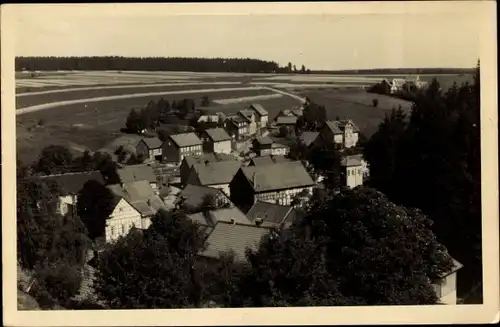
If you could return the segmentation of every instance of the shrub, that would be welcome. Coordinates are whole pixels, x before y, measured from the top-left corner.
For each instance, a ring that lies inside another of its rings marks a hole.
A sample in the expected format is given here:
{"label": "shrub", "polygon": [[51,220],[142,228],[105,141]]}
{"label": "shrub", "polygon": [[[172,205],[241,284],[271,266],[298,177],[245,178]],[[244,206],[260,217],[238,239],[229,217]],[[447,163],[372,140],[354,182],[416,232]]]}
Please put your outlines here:
{"label": "shrub", "polygon": [[377,107],[379,103],[378,99],[373,99],[372,101],[373,107]]}
{"label": "shrub", "polygon": [[44,126],[45,122],[43,119],[40,119],[37,124],[39,126]]}

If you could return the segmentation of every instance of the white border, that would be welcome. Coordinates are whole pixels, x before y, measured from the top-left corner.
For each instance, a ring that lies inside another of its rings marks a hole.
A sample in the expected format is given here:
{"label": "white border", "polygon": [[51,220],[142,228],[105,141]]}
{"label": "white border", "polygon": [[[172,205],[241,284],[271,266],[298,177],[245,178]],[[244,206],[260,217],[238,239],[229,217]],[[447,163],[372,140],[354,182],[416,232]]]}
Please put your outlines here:
{"label": "white border", "polygon": [[[4,290],[3,295],[4,324],[10,326],[102,326],[106,325],[127,326],[141,326],[164,325],[172,326],[195,325],[276,325],[343,324],[474,323],[498,322],[499,300],[498,203],[497,110],[496,19],[496,3],[491,1],[395,2],[385,2],[325,3],[277,3],[145,4],[1,5],[1,37],[2,169],[2,213]],[[418,306],[370,307],[223,309],[146,310],[114,311],[17,311],[16,290],[16,251],[15,196],[16,192],[15,177],[15,127],[14,32],[17,11],[23,11],[35,15],[51,14],[46,10],[59,13],[78,11],[78,15],[112,15],[116,16],[143,15],[156,15],[161,12],[171,15],[251,15],[277,14],[284,15],[325,14],[348,15],[352,14],[455,13],[469,13],[476,10],[481,12],[481,63],[482,175],[484,304],[473,306]]]}

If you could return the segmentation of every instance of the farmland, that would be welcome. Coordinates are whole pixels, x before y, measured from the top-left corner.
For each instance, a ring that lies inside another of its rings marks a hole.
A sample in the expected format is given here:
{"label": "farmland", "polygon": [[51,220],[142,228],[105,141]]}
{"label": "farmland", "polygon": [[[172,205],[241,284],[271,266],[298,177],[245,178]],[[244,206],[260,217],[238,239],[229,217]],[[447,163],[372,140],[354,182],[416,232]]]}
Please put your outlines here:
{"label": "farmland", "polygon": [[[348,117],[354,120],[366,135],[372,134],[387,111],[400,105],[406,109],[410,107],[410,103],[394,98],[366,93],[362,88],[373,84],[389,76],[329,75],[292,75],[162,72],[44,72],[36,77],[20,73],[16,77],[16,109],[26,109],[33,108],[39,111],[29,112],[17,111],[17,149],[19,158],[24,161],[31,161],[35,159],[42,148],[49,144],[59,144],[68,145],[74,149],[88,148],[95,150],[102,148],[123,134],[119,132],[131,108],[142,108],[151,100],[165,99],[170,102],[190,98],[196,101],[198,107],[203,96],[208,96],[212,102],[205,110],[217,112],[232,113],[242,109],[252,102],[261,103],[268,111],[272,120],[280,110],[299,105],[300,101],[287,93],[309,97],[314,101],[326,106],[329,118]],[[437,77],[445,89],[455,81],[459,83],[467,79],[468,75],[443,75]],[[379,102],[378,108],[373,107],[372,98],[377,98]],[[430,80],[433,76],[421,76],[421,80]],[[42,120],[43,126],[35,127]],[[283,90],[284,94],[277,92]]]}

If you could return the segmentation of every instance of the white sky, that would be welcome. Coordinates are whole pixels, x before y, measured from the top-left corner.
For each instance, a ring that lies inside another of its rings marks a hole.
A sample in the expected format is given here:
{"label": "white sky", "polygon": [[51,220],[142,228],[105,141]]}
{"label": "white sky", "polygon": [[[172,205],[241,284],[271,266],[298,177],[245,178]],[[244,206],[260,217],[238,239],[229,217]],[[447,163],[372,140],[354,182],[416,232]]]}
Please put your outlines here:
{"label": "white sky", "polygon": [[[108,10],[101,10],[97,7],[81,9],[76,5],[70,5],[61,10],[52,6],[25,8],[16,12],[16,56],[95,56],[108,55],[131,56],[228,57],[248,57],[275,61],[284,66],[290,61],[299,67],[303,64],[312,69],[344,69],[422,67],[473,67],[480,54],[481,7],[473,6],[459,10],[411,10],[407,8],[391,13],[387,10],[369,9],[365,14],[335,13],[334,9],[322,15],[309,13],[300,15],[274,10],[275,14],[233,15],[186,15],[186,9],[181,10],[185,15],[172,15],[171,7],[136,7],[135,11],[129,6],[127,12],[118,5]],[[460,1],[451,4],[460,7]]]}

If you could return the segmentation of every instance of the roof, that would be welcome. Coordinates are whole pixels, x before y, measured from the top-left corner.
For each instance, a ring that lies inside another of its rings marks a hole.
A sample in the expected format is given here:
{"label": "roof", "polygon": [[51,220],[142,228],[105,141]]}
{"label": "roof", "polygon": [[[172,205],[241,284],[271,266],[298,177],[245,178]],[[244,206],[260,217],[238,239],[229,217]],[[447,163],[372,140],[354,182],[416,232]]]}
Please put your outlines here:
{"label": "roof", "polygon": [[273,148],[289,148],[289,146],[277,143],[274,143],[270,146]]}
{"label": "roof", "polygon": [[229,119],[234,123],[236,124],[241,123],[249,124],[248,120],[240,116],[231,116]]}
{"label": "roof", "polygon": [[232,223],[218,222],[206,240],[206,248],[198,254],[201,256],[218,259],[219,259],[221,254],[227,252],[233,252],[235,261],[239,262],[246,261],[246,251],[248,247],[253,250],[257,250],[263,237],[269,233],[270,229],[251,225],[231,224]]}
{"label": "roof", "polygon": [[205,197],[209,195],[214,196],[222,192],[218,189],[209,187],[187,184],[178,196],[181,198],[184,198],[184,204],[194,208],[198,207],[202,204]]}
{"label": "roof", "polygon": [[211,162],[196,164],[193,167],[193,168],[197,175],[199,180],[202,185],[229,184],[241,166],[241,161],[221,161],[219,162]]}
{"label": "roof", "polygon": [[202,145],[202,142],[195,133],[189,132],[191,133],[184,133],[171,135],[169,136],[172,141],[179,147],[184,147],[196,145]]}
{"label": "roof", "polygon": [[223,128],[212,128],[214,129],[209,129],[205,130],[205,131],[210,139],[214,142],[218,142],[232,140],[232,139],[228,134]]}
{"label": "roof", "polygon": [[158,195],[156,195],[150,185],[148,181],[134,181],[136,182],[124,183],[122,188],[120,184],[109,185],[108,187],[115,196],[125,200],[129,203],[143,216],[150,216],[156,214],[161,209],[166,209],[165,205]]}
{"label": "roof", "polygon": [[270,165],[277,163],[285,162],[289,162],[292,161],[284,156],[277,155],[279,156],[274,156],[270,155],[272,156],[265,156],[255,157],[251,159],[250,164],[255,166]]}
{"label": "roof", "polygon": [[259,115],[263,116],[268,115],[267,109],[266,111],[261,104],[251,104],[250,107],[251,108],[255,110]]}
{"label": "roof", "polygon": [[249,166],[241,168],[243,173],[252,186],[255,192],[261,192],[311,186],[315,184],[313,180],[303,165],[301,161],[291,161],[289,162],[276,163],[273,165],[269,165]]}
{"label": "roof", "polygon": [[189,168],[196,164],[200,164],[206,162],[206,161],[210,162],[231,161],[237,161],[235,157],[229,154],[221,153],[208,153],[204,154],[195,156],[188,156],[184,158],[185,161]]}
{"label": "roof", "polygon": [[124,167],[117,170],[117,173],[122,183],[128,183],[136,181],[147,181],[151,183],[157,183],[157,178],[152,167],[145,164],[139,164],[137,165],[129,165]]}
{"label": "roof", "polygon": [[299,137],[300,141],[306,146],[308,147],[315,141],[319,134],[319,132],[304,131]]}
{"label": "roof", "polygon": [[357,155],[354,155],[346,156],[341,159],[341,165],[344,166],[348,167],[357,166],[361,166],[363,158],[361,154]]}
{"label": "roof", "polygon": [[151,137],[153,138],[143,138],[142,141],[147,145],[149,149],[154,149],[159,148],[161,147],[163,143],[160,139],[156,137]]}
{"label": "roof", "polygon": [[351,124],[353,127],[353,132],[359,132],[359,128],[356,126],[352,120],[340,120],[336,121],[328,121],[326,122],[326,126],[335,134],[342,134],[347,124]]}
{"label": "roof", "polygon": [[463,265],[459,262],[453,258],[452,257],[453,264],[453,268],[452,266],[451,270],[446,273],[441,274],[441,276],[439,277],[443,278],[454,273],[463,267]]}
{"label": "roof", "polygon": [[250,221],[255,222],[259,218],[266,222],[270,222],[276,224],[281,224],[293,209],[291,206],[285,206],[277,204],[260,201],[257,201],[250,209],[247,213],[247,217]]}
{"label": "roof", "polygon": [[218,222],[233,222],[241,224],[253,224],[237,207],[232,207],[230,208],[223,208],[215,210],[209,212],[211,218],[214,224]]}
{"label": "roof", "polygon": [[255,139],[255,141],[259,143],[261,145],[270,145],[274,142],[273,141],[268,135],[264,136],[257,136]]}
{"label": "roof", "polygon": [[297,118],[296,116],[279,116],[278,118],[277,116],[276,123],[278,125],[292,125],[296,124]]}
{"label": "roof", "polygon": [[94,180],[104,185],[104,180],[102,174],[98,171],[92,171],[90,172],[79,172],[73,173],[57,174],[45,176],[39,176],[44,180],[48,180],[56,183],[60,188],[63,195],[74,194],[78,194],[86,183],[91,180]]}
{"label": "roof", "polygon": [[192,222],[201,226],[208,227],[212,226],[213,224],[207,220],[206,214],[203,212],[197,212],[199,213],[188,214],[187,216]]}

